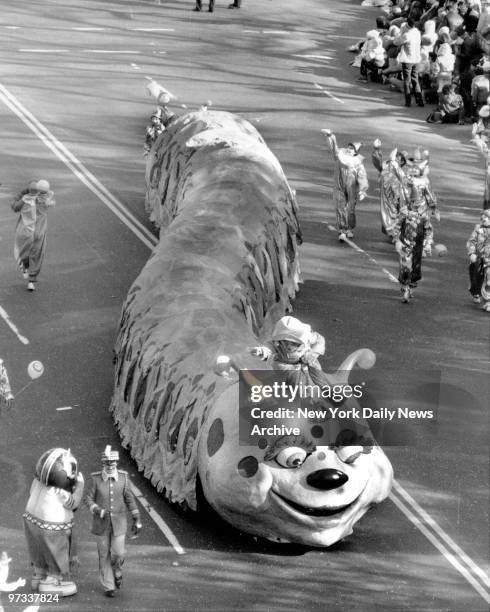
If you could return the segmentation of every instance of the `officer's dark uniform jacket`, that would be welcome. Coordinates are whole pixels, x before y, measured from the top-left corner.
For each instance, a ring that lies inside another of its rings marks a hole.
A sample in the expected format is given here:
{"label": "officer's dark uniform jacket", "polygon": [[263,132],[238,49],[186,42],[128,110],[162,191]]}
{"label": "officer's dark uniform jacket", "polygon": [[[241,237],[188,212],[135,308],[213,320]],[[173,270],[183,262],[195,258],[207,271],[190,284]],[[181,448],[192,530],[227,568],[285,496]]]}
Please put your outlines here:
{"label": "officer's dark uniform jacket", "polygon": [[[129,476],[125,470],[117,470],[117,480],[108,476],[101,471],[92,473],[88,486],[88,491],[86,497],[86,504],[93,515],[93,519],[91,532],[96,535],[102,535],[111,527],[114,536],[123,535],[127,530],[127,522],[126,513],[128,509],[134,518],[139,520],[139,511],[133,494],[130,488]],[[100,517],[100,510],[105,510],[104,518]]]}

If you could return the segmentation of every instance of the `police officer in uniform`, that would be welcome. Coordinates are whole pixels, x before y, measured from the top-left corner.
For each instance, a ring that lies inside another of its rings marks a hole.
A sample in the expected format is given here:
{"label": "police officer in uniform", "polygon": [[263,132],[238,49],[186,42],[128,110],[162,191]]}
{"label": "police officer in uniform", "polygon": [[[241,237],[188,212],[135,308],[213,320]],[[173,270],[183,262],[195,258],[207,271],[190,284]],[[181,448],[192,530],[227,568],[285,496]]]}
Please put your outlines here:
{"label": "police officer in uniform", "polygon": [[119,452],[111,450],[111,446],[106,446],[102,458],[102,471],[92,473],[88,485],[88,491],[86,497],[86,503],[93,516],[92,528],[91,532],[96,536],[99,561],[99,577],[107,597],[114,597],[116,588],[120,589],[122,582],[122,566],[124,562],[125,548],[125,540],[127,528],[127,509],[131,514],[133,522],[132,533],[137,534],[141,529],[140,514],[133,494],[131,490],[129,477],[126,471],[117,469],[119,458]]}

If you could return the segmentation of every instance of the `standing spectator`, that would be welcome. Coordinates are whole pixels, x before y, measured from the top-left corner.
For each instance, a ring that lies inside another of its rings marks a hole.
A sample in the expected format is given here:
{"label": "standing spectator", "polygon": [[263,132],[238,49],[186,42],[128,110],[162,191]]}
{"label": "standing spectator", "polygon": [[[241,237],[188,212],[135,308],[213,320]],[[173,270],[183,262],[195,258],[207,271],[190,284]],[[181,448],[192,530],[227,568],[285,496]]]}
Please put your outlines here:
{"label": "standing spectator", "polygon": [[470,261],[469,268],[470,286],[469,290],[473,298],[473,302],[477,304],[481,303],[481,298],[484,297],[484,302],[483,309],[490,312],[490,210],[485,210],[481,215],[481,222],[476,225],[467,242],[467,250]]}
{"label": "standing spectator", "polygon": [[122,566],[124,562],[125,550],[125,540],[127,528],[126,510],[130,511],[133,521],[133,533],[138,533],[141,529],[140,516],[134,496],[131,490],[129,477],[126,471],[116,469],[120,457],[117,451],[112,451],[110,446],[106,446],[102,458],[102,471],[92,473],[85,502],[93,516],[92,533],[96,536],[99,562],[99,577],[107,597],[114,597],[116,588],[120,588],[122,584]]}
{"label": "standing spectator", "polygon": [[439,95],[439,101],[442,93],[442,90],[445,85],[451,84],[455,62],[455,57],[452,51],[451,46],[447,43],[441,44],[437,53],[437,58],[433,65],[433,74],[435,77],[437,85],[437,91]]}
{"label": "standing spectator", "polygon": [[488,97],[490,93],[490,80],[481,67],[477,67],[474,72],[474,77],[471,82],[471,97],[473,112],[473,116],[476,117],[484,105],[486,105]]}
{"label": "standing spectator", "polygon": [[400,48],[398,60],[401,63],[405,97],[405,106],[410,107],[412,94],[413,93],[418,106],[424,106],[418,75],[417,67],[421,60],[420,54],[421,40],[421,35],[419,30],[415,27],[413,19],[408,18],[405,24],[403,24],[400,31],[400,35],[395,41]]}
{"label": "standing spectator", "polygon": [[46,248],[47,220],[47,211],[56,204],[53,191],[51,191],[48,181],[44,180],[30,183],[28,188],[20,193],[13,202],[11,206],[14,211],[20,213],[15,231],[14,256],[25,279],[28,280],[27,289],[33,292],[44,259]]}
{"label": "standing spectator", "polygon": [[[194,11],[199,12],[202,10],[202,0],[196,0],[196,5],[194,9]],[[208,11],[209,12],[214,12],[214,10],[215,0],[209,0]]]}
{"label": "standing spectator", "polygon": [[357,202],[364,199],[369,186],[366,172],[363,162],[363,157],[358,154],[362,143],[349,143],[346,148],[338,148],[335,135],[328,128],[321,131],[326,135],[327,141],[334,158],[334,175],[333,198],[336,209],[337,228],[340,241],[354,237],[353,230],[356,225],[356,216],[355,211]]}
{"label": "standing spectator", "polygon": [[241,6],[241,0],[234,0],[234,2],[232,4],[228,5],[228,9],[233,9],[242,7]]}

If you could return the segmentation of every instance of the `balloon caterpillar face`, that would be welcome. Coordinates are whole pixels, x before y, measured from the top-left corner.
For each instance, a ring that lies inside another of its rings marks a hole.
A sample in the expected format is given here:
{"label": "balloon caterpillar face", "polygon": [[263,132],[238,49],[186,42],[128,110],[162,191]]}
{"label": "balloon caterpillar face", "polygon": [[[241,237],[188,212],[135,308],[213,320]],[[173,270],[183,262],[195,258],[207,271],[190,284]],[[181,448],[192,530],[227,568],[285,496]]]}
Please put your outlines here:
{"label": "balloon caterpillar face", "polygon": [[230,390],[222,396],[211,417],[210,424],[205,430],[199,446],[199,474],[206,499],[222,517],[240,530],[280,542],[298,542],[315,546],[329,546],[351,533],[354,525],[371,506],[388,496],[392,480],[392,467],[380,447],[364,442],[347,441],[337,446],[318,446],[301,436],[285,436],[276,440],[265,449],[240,443],[236,415],[231,408],[233,396]]}

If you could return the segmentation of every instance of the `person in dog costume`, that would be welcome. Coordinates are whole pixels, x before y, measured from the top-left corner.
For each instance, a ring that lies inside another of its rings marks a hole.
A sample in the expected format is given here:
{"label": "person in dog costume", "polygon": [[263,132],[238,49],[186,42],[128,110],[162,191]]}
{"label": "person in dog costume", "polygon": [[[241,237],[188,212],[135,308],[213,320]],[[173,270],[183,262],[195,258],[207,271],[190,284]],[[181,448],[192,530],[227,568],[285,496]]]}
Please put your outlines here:
{"label": "person in dog costume", "polygon": [[74,556],[72,535],[74,512],[79,506],[83,497],[84,480],[82,473],[78,472],[77,461],[70,451],[62,448],[55,448],[43,453],[36,465],[35,476],[30,489],[30,495],[23,515],[25,532],[33,573],[31,588],[42,593],[52,593],[61,596],[69,596],[77,593],[77,587],[70,575],[70,565]]}

